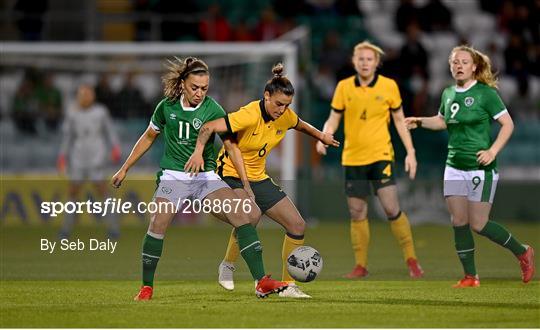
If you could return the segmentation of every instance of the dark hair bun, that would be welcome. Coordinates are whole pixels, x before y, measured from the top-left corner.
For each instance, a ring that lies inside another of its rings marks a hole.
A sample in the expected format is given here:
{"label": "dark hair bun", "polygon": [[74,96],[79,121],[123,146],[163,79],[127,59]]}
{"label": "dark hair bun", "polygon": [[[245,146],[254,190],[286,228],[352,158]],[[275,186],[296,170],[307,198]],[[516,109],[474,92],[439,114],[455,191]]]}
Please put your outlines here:
{"label": "dark hair bun", "polygon": [[283,75],[284,67],[282,63],[278,63],[272,68],[272,72],[274,76],[275,77],[282,77]]}

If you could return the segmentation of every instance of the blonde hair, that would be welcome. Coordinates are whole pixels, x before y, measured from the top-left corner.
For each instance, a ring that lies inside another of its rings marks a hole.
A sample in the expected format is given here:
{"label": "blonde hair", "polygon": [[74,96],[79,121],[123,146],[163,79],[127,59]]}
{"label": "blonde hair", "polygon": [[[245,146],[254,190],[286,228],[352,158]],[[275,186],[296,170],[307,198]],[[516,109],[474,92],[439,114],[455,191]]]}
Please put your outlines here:
{"label": "blonde hair", "polygon": [[367,40],[365,40],[355,45],[354,49],[353,54],[362,49],[369,49],[373,51],[374,52],[378,62],[379,64],[381,61],[381,57],[385,54],[383,50],[379,47]]}
{"label": "blonde hair", "polygon": [[449,64],[451,65],[453,55],[458,51],[464,51],[468,52],[471,56],[475,65],[476,65],[476,69],[473,73],[474,79],[491,87],[497,88],[498,80],[495,73],[492,72],[491,63],[489,57],[481,52],[470,46],[465,45],[461,45],[453,48],[449,56]]}
{"label": "blonde hair", "polygon": [[167,68],[168,72],[163,75],[162,80],[164,87],[164,94],[168,99],[172,103],[179,101],[182,94],[182,82],[191,74],[204,74],[209,75],[209,69],[205,62],[195,57],[187,57],[185,60],[175,57],[173,60],[167,60],[168,64]]}

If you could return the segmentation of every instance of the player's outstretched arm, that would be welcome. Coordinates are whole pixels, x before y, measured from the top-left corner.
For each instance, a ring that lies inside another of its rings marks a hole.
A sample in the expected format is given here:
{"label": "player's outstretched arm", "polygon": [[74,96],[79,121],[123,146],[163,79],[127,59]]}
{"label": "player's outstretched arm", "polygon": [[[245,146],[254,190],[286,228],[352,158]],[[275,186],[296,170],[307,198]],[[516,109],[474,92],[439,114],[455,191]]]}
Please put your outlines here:
{"label": "player's outstretched arm", "polygon": [[335,140],[332,133],[325,133],[320,131],[314,127],[310,124],[298,118],[298,123],[294,128],[298,131],[302,132],[318,140],[322,143],[327,146],[339,147],[340,143],[339,141]]}
{"label": "player's outstretched arm", "polygon": [[184,171],[191,173],[196,175],[199,171],[204,171],[204,163],[203,154],[204,148],[206,144],[209,140],[213,133],[223,133],[228,131],[227,125],[225,119],[226,118],[220,118],[205,123],[199,130],[195,148],[194,152],[186,163],[184,167]]}
{"label": "player's outstretched arm", "polygon": [[399,108],[399,109],[392,111],[392,116],[396,129],[405,148],[407,152],[405,159],[405,171],[408,173],[411,180],[415,178],[417,169],[417,162],[415,154],[415,151],[411,135],[405,123],[405,119],[402,107]]}
{"label": "player's outstretched arm", "polygon": [[242,154],[239,148],[235,139],[231,137],[223,138],[224,147],[230,158],[236,170],[243,185],[244,189],[252,200],[255,201],[255,196],[252,190],[248,179],[244,161]]}
{"label": "player's outstretched arm", "polygon": [[[339,126],[343,114],[334,110],[332,110],[329,117],[325,123],[323,127],[323,132],[326,133],[333,135],[337,130]],[[326,150],[328,146],[329,145],[322,143],[324,142],[319,141],[316,145],[316,149],[318,153],[322,155],[326,155]]]}
{"label": "player's outstretched arm", "polygon": [[405,118],[405,123],[406,127],[410,130],[415,129],[420,127],[431,130],[444,130],[447,128],[446,124],[442,115],[437,115],[430,117],[409,117]]}
{"label": "player's outstretched arm", "polygon": [[128,157],[122,166],[113,176],[111,180],[111,185],[116,188],[119,188],[126,175],[128,171],[144,154],[151,146],[160,132],[155,131],[152,127],[148,127],[146,131],[144,132],[136,143]]}

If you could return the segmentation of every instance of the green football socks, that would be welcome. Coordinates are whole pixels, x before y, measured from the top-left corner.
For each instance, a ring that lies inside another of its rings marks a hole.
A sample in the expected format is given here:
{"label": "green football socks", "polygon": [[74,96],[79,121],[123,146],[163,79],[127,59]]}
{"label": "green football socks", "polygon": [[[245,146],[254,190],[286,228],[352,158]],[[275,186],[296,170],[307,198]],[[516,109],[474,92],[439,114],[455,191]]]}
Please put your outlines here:
{"label": "green football socks", "polygon": [[492,241],[510,250],[514,255],[518,256],[525,253],[526,249],[519,241],[515,239],[509,231],[498,223],[492,221],[488,221],[484,227],[479,233],[479,234],[484,236],[488,238]]}
{"label": "green football socks", "polygon": [[143,286],[149,286],[153,287],[154,276],[157,265],[160,258],[162,254],[163,246],[163,238],[157,238],[153,237],[147,233],[143,239],[142,254],[143,281]]}
{"label": "green football socks", "polygon": [[475,266],[474,257],[474,252],[475,248],[473,236],[469,224],[461,226],[453,226],[454,231],[455,247],[459,258],[462,264],[464,271],[465,275],[475,275],[477,274]]}
{"label": "green football socks", "polygon": [[257,280],[261,279],[265,274],[262,256],[262,246],[259,239],[256,231],[254,227],[250,224],[246,224],[236,228],[237,237],[240,253],[246,262],[251,273],[254,279]]}

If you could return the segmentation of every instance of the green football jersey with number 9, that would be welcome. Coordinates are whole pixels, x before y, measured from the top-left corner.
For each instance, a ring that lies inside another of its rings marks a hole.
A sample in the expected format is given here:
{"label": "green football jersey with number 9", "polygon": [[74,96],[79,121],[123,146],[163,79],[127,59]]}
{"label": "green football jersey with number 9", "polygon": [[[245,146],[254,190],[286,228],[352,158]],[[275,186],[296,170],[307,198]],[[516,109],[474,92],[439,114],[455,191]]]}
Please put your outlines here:
{"label": "green football jersey with number 9", "polygon": [[[181,101],[173,103],[169,102],[167,98],[163,99],[156,107],[151,119],[150,124],[155,130],[160,132],[163,136],[165,144],[165,150],[160,162],[160,168],[180,171],[184,171],[184,166],[194,151],[199,130],[204,123],[220,118],[225,117],[226,113],[223,109],[215,100],[208,96],[195,108],[189,108],[181,106]],[[216,152],[214,148],[214,135],[212,135],[205,146],[203,154],[204,164],[204,171],[214,171],[216,167]]]}
{"label": "green football jersey with number 9", "polygon": [[462,170],[492,169],[496,167],[496,160],[487,166],[481,166],[477,161],[477,151],[489,149],[492,144],[491,133],[491,121],[497,119],[507,112],[506,108],[500,97],[495,89],[485,84],[476,81],[472,86],[464,89],[456,86],[452,86],[445,89],[442,94],[439,110],[439,115],[443,116],[446,123],[449,135],[447,165]]}

